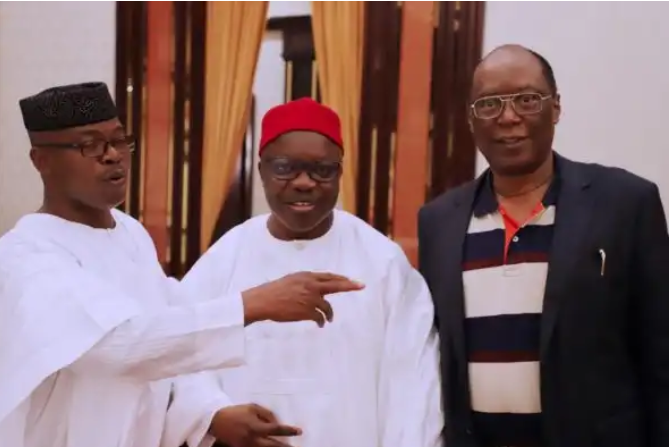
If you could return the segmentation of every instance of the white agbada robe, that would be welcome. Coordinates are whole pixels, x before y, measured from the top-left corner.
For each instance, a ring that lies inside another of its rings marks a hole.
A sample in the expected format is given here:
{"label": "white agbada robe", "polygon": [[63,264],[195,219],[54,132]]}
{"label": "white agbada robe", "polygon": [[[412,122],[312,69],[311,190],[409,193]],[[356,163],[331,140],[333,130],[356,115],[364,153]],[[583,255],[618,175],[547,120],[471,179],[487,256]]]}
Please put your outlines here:
{"label": "white agbada robe", "polygon": [[320,329],[314,322],[285,323],[263,322],[246,328],[247,358],[244,366],[220,371],[219,377],[226,393],[236,403],[257,403],[274,411],[281,422],[303,428],[303,436],[286,440],[296,447],[432,447],[440,445],[443,425],[439,371],[438,337],[433,327],[433,304],[426,284],[418,272],[411,266],[401,248],[360,219],[342,211],[336,211],[333,227],[324,237],[308,241],[281,241],[272,237],[267,229],[268,215],[255,217],[228,232],[198,261],[180,284],[192,295],[211,297],[235,293],[297,271],[320,271],[340,274],[364,283],[367,287],[361,291],[327,296],[334,310],[334,322]]}
{"label": "white agbada robe", "polygon": [[120,212],[113,211],[116,225],[112,230],[96,229],[44,214],[27,215],[0,240],[0,446],[8,447],[177,447],[186,439],[192,447],[210,446],[214,440],[206,434],[213,412],[231,403],[211,374],[197,372],[242,364],[244,354],[243,305],[240,295],[202,302],[191,296],[188,304],[177,294],[177,282],[167,278],[159,265],[152,240],[139,222]]}

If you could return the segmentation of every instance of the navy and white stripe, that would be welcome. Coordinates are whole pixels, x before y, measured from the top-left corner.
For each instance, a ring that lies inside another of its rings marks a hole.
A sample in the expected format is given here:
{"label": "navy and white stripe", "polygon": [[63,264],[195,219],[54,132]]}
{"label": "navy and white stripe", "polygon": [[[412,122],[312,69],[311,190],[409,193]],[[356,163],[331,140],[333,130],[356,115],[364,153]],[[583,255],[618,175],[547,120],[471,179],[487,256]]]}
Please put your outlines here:
{"label": "navy and white stripe", "polygon": [[[473,214],[465,242],[463,276],[466,316],[465,325],[472,407],[477,438],[485,446],[536,446],[541,444],[541,411],[539,357],[540,327],[546,278],[556,210],[551,194],[547,194],[544,204],[544,210],[520,228],[508,249],[505,262],[505,234],[504,219],[498,211]],[[493,195],[483,188],[479,198],[484,202]]]}

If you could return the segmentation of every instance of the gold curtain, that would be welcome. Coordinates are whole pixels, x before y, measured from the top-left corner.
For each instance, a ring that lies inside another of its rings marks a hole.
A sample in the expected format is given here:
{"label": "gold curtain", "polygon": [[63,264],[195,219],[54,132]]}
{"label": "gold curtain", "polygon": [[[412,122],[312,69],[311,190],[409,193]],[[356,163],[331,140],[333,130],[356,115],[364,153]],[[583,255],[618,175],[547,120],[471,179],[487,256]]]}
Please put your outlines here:
{"label": "gold curtain", "polygon": [[248,122],[255,71],[266,22],[268,1],[213,1],[207,3],[206,70],[205,83],[205,112],[202,181],[201,242],[202,252],[209,247],[216,222],[231,184]]}
{"label": "gold curtain", "polygon": [[356,189],[359,122],[361,103],[364,32],[364,1],[312,1],[312,25],[320,86],[323,103],[334,109],[341,116],[344,145],[344,174],[342,180],[342,189],[341,199],[344,210],[356,213]]}

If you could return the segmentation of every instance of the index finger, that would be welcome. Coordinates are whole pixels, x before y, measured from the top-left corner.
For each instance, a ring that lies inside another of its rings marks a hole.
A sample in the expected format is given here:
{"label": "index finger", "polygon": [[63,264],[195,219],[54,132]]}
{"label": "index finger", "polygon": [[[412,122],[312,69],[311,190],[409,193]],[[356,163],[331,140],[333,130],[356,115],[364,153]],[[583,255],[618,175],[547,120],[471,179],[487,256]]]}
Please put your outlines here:
{"label": "index finger", "polygon": [[310,272],[312,278],[319,282],[342,281],[347,280],[345,281],[350,281],[350,279],[342,275],[326,272]]}
{"label": "index finger", "polygon": [[274,438],[264,437],[256,437],[254,441],[248,447],[254,446],[252,447],[291,447],[291,445],[278,440]]}
{"label": "index finger", "polygon": [[299,436],[303,431],[299,428],[287,425],[272,423],[263,423],[257,425],[254,431],[256,436],[269,436],[288,437]]}
{"label": "index finger", "polygon": [[338,280],[334,280],[325,282],[320,282],[316,284],[316,288],[319,293],[324,294],[330,294],[354,291],[360,290],[364,288],[364,284],[347,279],[342,279]]}

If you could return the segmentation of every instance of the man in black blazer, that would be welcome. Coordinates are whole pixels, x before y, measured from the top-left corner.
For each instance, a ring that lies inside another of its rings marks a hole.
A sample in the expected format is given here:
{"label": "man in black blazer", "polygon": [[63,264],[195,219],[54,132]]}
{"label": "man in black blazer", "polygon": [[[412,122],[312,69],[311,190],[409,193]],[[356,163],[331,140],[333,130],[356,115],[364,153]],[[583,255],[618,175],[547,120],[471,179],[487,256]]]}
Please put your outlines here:
{"label": "man in black blazer", "polygon": [[543,56],[519,46],[503,46],[490,53],[476,68],[471,93],[470,126],[477,146],[491,166],[479,178],[441,196],[424,206],[419,213],[419,267],[432,292],[440,334],[445,415],[445,445],[454,447],[669,447],[669,236],[657,185],[621,169],[571,161],[552,151],[554,129],[560,117],[560,99],[552,69]]}

